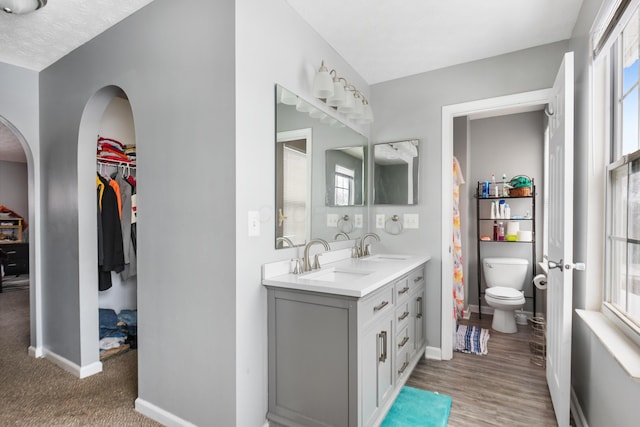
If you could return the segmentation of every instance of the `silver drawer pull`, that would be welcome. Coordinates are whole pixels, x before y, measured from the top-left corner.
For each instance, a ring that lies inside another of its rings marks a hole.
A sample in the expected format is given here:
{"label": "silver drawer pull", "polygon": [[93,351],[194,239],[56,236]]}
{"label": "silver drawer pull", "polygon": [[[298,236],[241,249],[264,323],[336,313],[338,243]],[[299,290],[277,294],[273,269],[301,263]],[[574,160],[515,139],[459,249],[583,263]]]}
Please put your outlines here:
{"label": "silver drawer pull", "polygon": [[403,374],[407,367],[408,367],[409,363],[406,361],[405,361],[402,366],[398,371],[399,376],[400,375]]}
{"label": "silver drawer pull", "polygon": [[416,278],[415,277],[414,282],[418,282],[422,280],[423,278],[424,277],[420,276]]}
{"label": "silver drawer pull", "polygon": [[399,293],[397,294],[401,295],[409,291],[409,287],[407,286],[397,292]]}
{"label": "silver drawer pull", "polygon": [[402,315],[398,317],[398,320],[401,321],[408,317],[410,313],[407,311],[405,311]]}
{"label": "silver drawer pull", "polygon": [[11,263],[7,264],[7,267],[15,267],[18,265],[15,263]]}
{"label": "silver drawer pull", "polygon": [[379,339],[382,339],[382,346],[381,348],[382,350],[378,359],[380,363],[382,363],[386,362],[387,358],[387,331],[381,331],[378,335]]}
{"label": "silver drawer pull", "polygon": [[9,255],[15,254],[18,252],[14,251],[6,251],[6,254]]}
{"label": "silver drawer pull", "polygon": [[407,336],[405,336],[402,341],[398,344],[398,347],[401,348],[405,345],[406,345],[409,340],[409,337]]}
{"label": "silver drawer pull", "polygon": [[389,304],[389,302],[387,301],[383,301],[382,303],[377,306],[376,306],[373,308],[374,312],[380,311],[381,310]]}
{"label": "silver drawer pull", "polygon": [[423,306],[422,301],[423,303],[423,298],[421,297],[415,298],[418,305],[418,312],[416,316],[418,319],[422,318],[423,314]]}

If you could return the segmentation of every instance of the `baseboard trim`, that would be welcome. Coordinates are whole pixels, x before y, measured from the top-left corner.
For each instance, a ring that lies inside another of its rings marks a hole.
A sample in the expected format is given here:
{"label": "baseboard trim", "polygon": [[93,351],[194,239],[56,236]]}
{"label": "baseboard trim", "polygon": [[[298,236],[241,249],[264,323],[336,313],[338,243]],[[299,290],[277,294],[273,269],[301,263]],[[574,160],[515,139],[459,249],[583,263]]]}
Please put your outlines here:
{"label": "baseboard trim", "polygon": [[570,406],[571,411],[572,415],[577,427],[589,427],[585,416],[573,387],[571,387]]}
{"label": "baseboard trim", "polygon": [[47,352],[43,354],[45,358],[66,371],[81,379],[85,378],[103,371],[102,370],[102,363],[98,361],[85,366],[80,366],[57,354],[52,352]]}
{"label": "baseboard trim", "polygon": [[439,348],[427,346],[425,352],[425,357],[426,359],[437,360],[442,360],[442,353],[441,348]]}
{"label": "baseboard trim", "polygon": [[29,356],[35,358],[41,358],[44,356],[44,352],[42,347],[39,347],[29,346],[28,351]]}
{"label": "baseboard trim", "polygon": [[143,415],[168,427],[196,427],[195,425],[165,410],[138,397],[135,401],[135,410]]}

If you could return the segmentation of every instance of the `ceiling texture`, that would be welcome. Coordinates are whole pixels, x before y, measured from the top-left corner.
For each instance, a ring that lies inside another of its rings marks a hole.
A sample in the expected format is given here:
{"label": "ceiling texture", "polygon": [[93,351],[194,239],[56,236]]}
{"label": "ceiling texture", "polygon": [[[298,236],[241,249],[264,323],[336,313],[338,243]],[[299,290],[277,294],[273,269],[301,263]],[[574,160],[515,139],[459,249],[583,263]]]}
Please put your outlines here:
{"label": "ceiling texture", "polygon": [[[420,73],[563,40],[569,39],[584,0],[484,0],[480,2],[465,0],[322,0],[285,0],[312,27],[371,85]],[[47,6],[33,13],[24,15],[0,14],[0,61],[39,72],[153,0],[48,0]],[[8,129],[0,123],[0,160],[5,160],[4,154],[8,146],[18,141],[5,141]]]}

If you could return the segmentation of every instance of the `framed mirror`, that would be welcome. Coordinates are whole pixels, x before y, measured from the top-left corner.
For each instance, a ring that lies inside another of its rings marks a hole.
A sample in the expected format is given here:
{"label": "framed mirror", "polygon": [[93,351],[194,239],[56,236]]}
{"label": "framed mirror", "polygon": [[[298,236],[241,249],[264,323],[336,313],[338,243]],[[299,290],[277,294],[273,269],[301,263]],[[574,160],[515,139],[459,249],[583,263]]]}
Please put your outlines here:
{"label": "framed mirror", "polygon": [[373,171],[373,200],[375,205],[414,205],[418,203],[419,161],[419,140],[407,140],[403,141],[374,144],[373,149],[374,162]]}
{"label": "framed mirror", "polygon": [[275,230],[275,249],[306,244],[311,238],[320,238],[330,241],[360,236],[367,231],[363,229],[367,206],[367,138],[312,105],[280,85],[276,85],[276,113]]}

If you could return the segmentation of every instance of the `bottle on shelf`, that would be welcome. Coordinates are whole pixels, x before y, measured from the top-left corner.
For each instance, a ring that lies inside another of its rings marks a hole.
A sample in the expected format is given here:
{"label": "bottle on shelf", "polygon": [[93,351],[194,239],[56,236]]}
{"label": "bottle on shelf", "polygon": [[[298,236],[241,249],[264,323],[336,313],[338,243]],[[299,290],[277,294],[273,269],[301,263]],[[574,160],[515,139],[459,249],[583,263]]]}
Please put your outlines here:
{"label": "bottle on shelf", "polygon": [[509,190],[508,185],[506,181],[506,174],[503,173],[502,178],[502,187],[503,185],[502,192],[503,193],[502,196],[504,197],[508,197],[509,195]]}
{"label": "bottle on shelf", "polygon": [[505,204],[505,212],[504,219],[510,219],[511,215],[510,211],[510,207],[509,204]]}
{"label": "bottle on shelf", "polygon": [[497,221],[494,221],[493,228],[493,240],[496,241],[498,240],[499,231],[498,229],[498,225]]}
{"label": "bottle on shelf", "polygon": [[496,174],[492,174],[491,177],[492,186],[494,190],[494,195],[495,197],[499,197],[499,188],[496,182],[495,175]]}
{"label": "bottle on shelf", "polygon": [[495,201],[492,201],[491,204],[491,214],[490,218],[492,219],[496,219],[497,217],[497,206]]}
{"label": "bottle on shelf", "polygon": [[504,241],[505,239],[505,231],[504,224],[503,222],[499,222],[498,229],[498,240],[500,241]]}
{"label": "bottle on shelf", "polygon": [[500,200],[499,204],[498,217],[499,218],[504,219],[505,217],[505,204],[506,204],[505,200]]}

